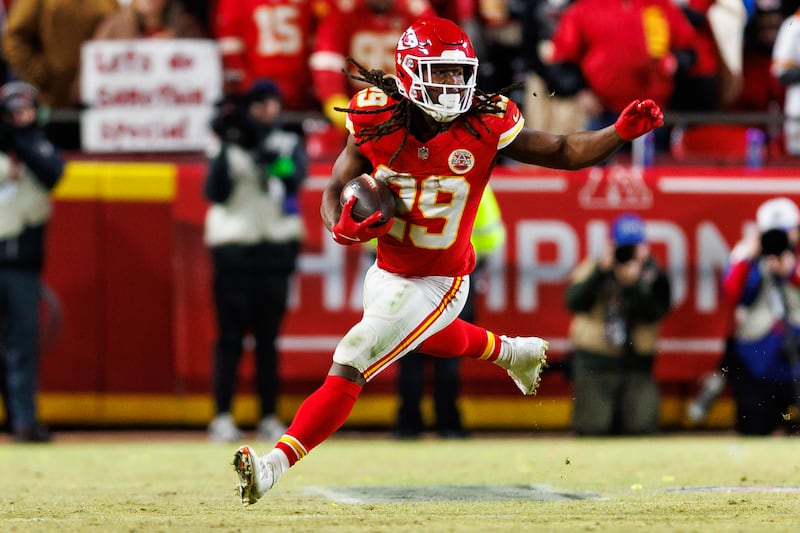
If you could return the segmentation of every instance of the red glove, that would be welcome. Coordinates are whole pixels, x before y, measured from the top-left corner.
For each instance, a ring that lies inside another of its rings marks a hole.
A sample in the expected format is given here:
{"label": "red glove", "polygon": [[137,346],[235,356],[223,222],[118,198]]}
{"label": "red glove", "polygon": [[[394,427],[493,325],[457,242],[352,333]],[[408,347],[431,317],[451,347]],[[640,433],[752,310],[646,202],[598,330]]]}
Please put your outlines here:
{"label": "red glove", "polygon": [[626,141],[630,141],[664,124],[664,120],[663,113],[658,105],[652,99],[648,99],[643,101],[635,100],[628,105],[621,113],[617,119],[614,125],[617,132],[622,139]]}
{"label": "red glove", "polygon": [[376,227],[372,227],[383,215],[379,212],[375,212],[361,222],[357,222],[352,216],[352,209],[357,199],[355,196],[351,196],[343,206],[339,219],[332,229],[332,235],[334,240],[338,243],[344,245],[350,245],[368,241],[386,234],[392,227],[394,219],[390,219],[385,223]]}

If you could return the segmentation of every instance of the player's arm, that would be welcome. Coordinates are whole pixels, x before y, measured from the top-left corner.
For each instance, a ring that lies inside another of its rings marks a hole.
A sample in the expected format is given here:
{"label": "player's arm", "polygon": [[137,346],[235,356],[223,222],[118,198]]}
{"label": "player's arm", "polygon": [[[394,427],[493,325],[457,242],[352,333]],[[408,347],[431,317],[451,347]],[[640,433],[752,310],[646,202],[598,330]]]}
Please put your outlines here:
{"label": "player's arm", "polygon": [[245,56],[245,43],[242,32],[247,22],[241,15],[243,7],[238,0],[219,0],[214,19],[214,30],[221,59],[226,83],[226,87],[230,86],[231,90],[245,90],[247,68],[247,60]]}
{"label": "player's arm", "polygon": [[501,154],[521,162],[551,168],[574,170],[597,164],[605,160],[621,147],[625,142],[630,141],[664,124],[662,110],[651,100],[635,100],[622,111],[614,124],[600,130],[582,131],[567,135],[557,135],[540,131],[523,129],[511,143],[500,151]]}
{"label": "player's arm", "polygon": [[322,221],[330,231],[340,218],[341,208],[339,201],[342,189],[349,180],[363,173],[369,173],[373,170],[371,164],[359,151],[351,134],[346,146],[337,158],[333,166],[331,177],[323,192],[320,210]]}
{"label": "player's arm", "polygon": [[558,135],[536,130],[523,129],[512,143],[500,152],[504,156],[509,157],[520,162],[551,168],[573,170],[597,164],[605,160],[620,148],[625,142],[617,133],[612,125],[601,130],[593,131],[582,131],[567,135]]}

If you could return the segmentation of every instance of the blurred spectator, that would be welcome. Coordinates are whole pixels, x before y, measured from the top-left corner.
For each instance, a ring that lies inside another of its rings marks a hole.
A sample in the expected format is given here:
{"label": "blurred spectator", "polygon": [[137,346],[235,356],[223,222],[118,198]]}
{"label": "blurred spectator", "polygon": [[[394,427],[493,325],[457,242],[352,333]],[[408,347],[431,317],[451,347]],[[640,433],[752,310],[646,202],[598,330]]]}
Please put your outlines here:
{"label": "blurred spectator", "polygon": [[352,95],[368,85],[348,78],[342,71],[356,73],[356,68],[345,59],[351,57],[360,64],[372,69],[380,69],[386,72],[395,72],[395,48],[403,30],[419,17],[435,14],[428,0],[357,0],[351,10],[332,11],[320,24],[314,49],[309,62],[317,100],[321,103],[326,116],[342,133],[342,140],[346,139],[345,122],[345,113],[334,111],[335,107],[346,108]]}
{"label": "blurred spectator", "polygon": [[[681,11],[669,0],[645,0],[633,3],[621,0],[577,0],[564,10],[553,35],[553,53],[551,71],[554,92],[564,96],[576,96],[578,104],[587,116],[589,129],[599,129],[613,123],[619,112],[632,100],[645,96],[652,99],[661,107],[665,107],[673,92],[675,71],[691,67],[695,61],[694,31]],[[663,150],[669,147],[665,129],[657,129],[656,133],[657,148]]]}
{"label": "blurred spectator", "polygon": [[241,437],[230,413],[245,334],[251,332],[255,341],[255,391],[260,401],[261,419],[257,427],[259,439],[277,440],[286,428],[276,415],[279,380],[276,340],[286,311],[290,278],[294,270],[304,229],[298,206],[298,191],[307,174],[307,160],[300,136],[283,128],[281,122],[281,95],[275,83],[266,80],[256,82],[243,100],[223,104],[213,126],[221,141],[220,151],[211,159],[205,189],[206,198],[213,203],[206,216],[205,242],[210,247],[214,270],[213,289],[218,331],[214,360],[213,388],[216,414],[209,426],[209,437],[215,441],[235,441]]}
{"label": "blurred spectator", "polygon": [[579,435],[648,434],[656,432],[659,426],[659,391],[652,373],[661,323],[671,309],[671,288],[666,272],[651,255],[645,234],[645,223],[635,214],[624,214],[613,220],[611,241],[599,259],[589,258],[582,262],[573,273],[566,294],[566,306],[575,315],[569,328],[573,351],[571,364],[574,393],[572,427]]}
{"label": "blurred spectator", "polygon": [[800,408],[800,357],[797,352],[800,339],[800,276],[797,259],[798,225],[800,213],[796,204],[788,198],[777,198],[764,203],[757,212],[757,232],[748,235],[723,275],[723,287],[725,295],[736,308],[736,317],[730,368],[728,372],[736,405],[736,431],[749,435],[768,435],[783,426],[793,432],[800,430],[798,420],[787,415],[792,406]]}
{"label": "blurred spectator", "polygon": [[570,0],[533,0],[525,3],[525,10],[521,16],[522,26],[522,66],[525,76],[523,112],[529,128],[561,134],[566,134],[586,129],[586,118],[573,95],[568,97],[554,91],[551,87],[558,86],[551,78],[550,66],[553,50],[552,35],[564,10],[570,4]]}
{"label": "blurred spectator", "polygon": [[743,33],[747,18],[745,7],[741,0],[673,0],[681,9],[695,30],[694,49],[696,53],[696,60],[690,68],[676,70],[675,90],[670,100],[669,108],[674,110],[689,111],[712,111],[731,103],[738,96],[742,86],[742,53]]}
{"label": "blurred spectator", "polygon": [[[724,296],[738,296],[742,285],[747,282],[744,279],[752,265],[761,255],[760,235],[773,230],[781,230],[787,233],[790,248],[796,251],[800,240],[800,211],[795,203],[788,197],[772,198],[760,205],[757,211],[755,228],[748,226],[745,231],[745,236],[735,245],[730,254],[729,265],[723,275],[722,284]],[[737,376],[741,371],[741,363],[736,351],[736,333],[738,326],[736,307],[738,302],[727,298],[730,310],[730,323],[729,332],[726,337],[722,357],[714,371],[702,378],[700,390],[687,407],[687,417],[693,423],[699,423],[705,420],[711,407],[715,402],[729,380],[729,376]]]}
{"label": "blurred spectator", "polygon": [[774,44],[772,57],[773,61],[771,69],[772,73],[786,88],[784,111],[786,116],[784,127],[784,140],[786,152],[791,155],[800,155],[800,8],[794,14],[786,18],[781,25]]}
{"label": "blurred spectator", "polygon": [[310,0],[299,2],[295,0],[217,0],[215,27],[215,36],[219,44],[225,75],[225,94],[246,92],[254,80],[265,78],[272,79],[282,91],[284,110],[299,111],[314,109],[315,105],[308,63],[318,21],[335,9],[336,0]]}
{"label": "blurred spectator", "polygon": [[446,18],[455,22],[465,31],[470,38],[477,57],[481,59],[486,57],[486,48],[484,42],[484,28],[485,24],[479,14],[479,8],[480,0],[430,0],[430,3],[438,17]]}
{"label": "blurred spectator", "polygon": [[770,70],[773,48],[779,27],[783,20],[780,10],[776,8],[767,10],[757,9],[749,20],[745,29],[743,59],[743,86],[738,98],[727,106],[727,110],[738,111],[768,111],[776,106],[782,110],[785,94],[785,89],[775,77],[771,75]]}
{"label": "blurred spectator", "polygon": [[[72,0],[14,0],[8,14],[6,32],[3,38],[3,50],[9,66],[15,75],[38,89],[42,102],[53,110],[78,110],[80,106],[80,62],[81,46],[84,41],[91,39],[97,27],[104,18],[118,9],[118,0],[83,0],[79,2]],[[80,134],[77,117],[51,121],[46,126],[47,137],[58,146],[70,149],[79,149]]]}
{"label": "blurred spectator", "polygon": [[[0,50],[0,84],[7,82],[11,79],[11,74],[5,57],[5,53]],[[0,39],[4,36],[6,29],[7,7],[7,2],[0,2]]]}
{"label": "blurred spectator", "polygon": [[131,0],[128,4],[121,6],[118,11],[106,17],[97,29],[93,37],[97,40],[151,38],[171,39],[176,38],[209,38],[202,25],[193,15],[189,13],[181,2],[177,0]]}
{"label": "blurred spectator", "polygon": [[[481,34],[482,48],[478,51],[481,64],[478,75],[478,85],[489,91],[497,91],[523,80],[523,39],[521,18],[526,8],[527,0],[479,0],[478,5],[478,18],[482,30]],[[508,95],[520,105],[524,99],[522,87],[509,91]]]}
{"label": "blurred spectator", "polygon": [[209,36],[213,35],[214,31],[212,22],[214,17],[213,14],[217,0],[182,0],[181,2],[186,11],[197,21],[199,22],[204,33]]}
{"label": "blurred spectator", "polygon": [[[424,390],[426,365],[433,365],[433,393],[436,430],[442,438],[462,438],[468,436],[463,427],[458,401],[460,386],[460,357],[447,358],[435,357],[418,352],[412,352],[401,358],[398,363],[398,375],[397,384],[400,402],[395,431],[395,435],[400,438],[417,438],[424,429],[420,405]],[[480,279],[485,270],[487,258],[505,244],[506,232],[495,195],[488,185],[481,199],[476,216],[471,239],[477,258],[476,268],[470,276],[470,290],[464,307],[458,317],[468,322],[475,322],[475,297],[480,288]]]}
{"label": "blurred spectator", "polygon": [[[727,111],[774,113],[778,116],[783,110],[785,98],[785,88],[771,73],[772,49],[783,17],[777,4],[764,9],[759,8],[754,11],[745,28],[742,66],[743,76],[743,85],[738,97],[723,108]],[[770,156],[784,153],[782,125],[778,122],[763,125]]]}
{"label": "blurred spectator", "polygon": [[21,442],[42,442],[51,440],[49,432],[39,423],[36,402],[39,360],[39,303],[42,287],[40,278],[44,260],[44,247],[46,228],[51,212],[50,193],[62,176],[64,164],[60,156],[37,125],[37,93],[34,87],[24,82],[14,81],[0,86],[0,319],[0,350],[5,366],[5,407],[12,422],[13,440]]}

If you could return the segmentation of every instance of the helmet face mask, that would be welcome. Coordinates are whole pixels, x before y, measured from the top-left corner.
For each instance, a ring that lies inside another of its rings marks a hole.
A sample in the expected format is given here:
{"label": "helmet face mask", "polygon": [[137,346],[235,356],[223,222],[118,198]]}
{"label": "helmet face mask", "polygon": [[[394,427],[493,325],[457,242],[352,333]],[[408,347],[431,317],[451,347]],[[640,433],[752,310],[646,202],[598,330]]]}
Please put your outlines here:
{"label": "helmet face mask", "polygon": [[[468,37],[459,27],[449,20],[437,18],[425,18],[416,22],[405,31],[398,42],[396,56],[396,72],[399,92],[438,122],[450,122],[471,108],[476,82],[478,61]],[[458,84],[434,82],[434,71],[442,67],[453,67],[460,66],[463,70],[463,82]]]}

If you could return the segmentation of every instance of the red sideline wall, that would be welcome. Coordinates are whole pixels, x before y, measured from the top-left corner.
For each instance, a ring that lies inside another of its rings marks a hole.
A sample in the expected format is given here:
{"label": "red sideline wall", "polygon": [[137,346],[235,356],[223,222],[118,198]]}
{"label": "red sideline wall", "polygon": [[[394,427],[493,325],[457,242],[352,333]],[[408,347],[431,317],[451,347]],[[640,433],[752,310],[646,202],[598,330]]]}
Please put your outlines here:
{"label": "red sideline wall", "polygon": [[[206,206],[202,197],[203,161],[176,164],[74,161],[57,190],[55,210],[48,237],[48,261],[44,279],[59,297],[64,318],[59,336],[46,348],[41,373],[41,408],[44,419],[55,424],[205,424],[211,415],[210,374],[214,330],[209,285],[210,268],[201,233]],[[680,424],[684,403],[698,376],[714,367],[722,345],[728,315],[716,282],[729,254],[762,201],[781,194],[800,201],[797,171],[791,168],[754,171],[737,168],[659,167],[642,171],[617,165],[576,172],[558,172],[520,166],[496,169],[492,181],[508,230],[507,248],[495,258],[478,302],[478,322],[492,330],[513,335],[538,335],[550,339],[554,361],[566,351],[569,317],[562,300],[570,271],[587,254],[603,245],[609,222],[622,211],[635,210],[645,217],[655,253],[671,271],[675,308],[665,324],[656,370],[664,392],[663,423]],[[291,309],[280,340],[283,384],[279,413],[288,419],[304,396],[317,387],[328,368],[335,341],[360,317],[360,275],[365,265],[357,248],[334,245],[321,223],[317,206],[330,167],[315,166],[301,199],[308,234],[291,298]],[[469,428],[566,428],[570,410],[569,385],[558,371],[547,374],[537,398],[523,398],[500,368],[482,362],[464,361],[463,407]],[[390,425],[394,416],[393,372],[391,368],[368,385],[348,425]],[[258,417],[251,388],[252,364],[246,356],[234,415],[246,424]],[[724,401],[712,414],[711,425],[729,425],[731,409]]]}

